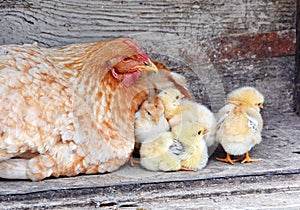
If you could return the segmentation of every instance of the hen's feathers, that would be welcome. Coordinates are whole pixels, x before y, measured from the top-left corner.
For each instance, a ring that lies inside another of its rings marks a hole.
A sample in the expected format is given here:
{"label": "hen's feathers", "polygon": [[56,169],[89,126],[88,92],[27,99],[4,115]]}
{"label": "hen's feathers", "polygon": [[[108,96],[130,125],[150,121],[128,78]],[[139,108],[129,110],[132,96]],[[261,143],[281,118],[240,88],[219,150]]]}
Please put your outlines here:
{"label": "hen's feathers", "polygon": [[[0,177],[6,177],[7,172],[3,168],[14,171],[25,165],[26,177],[33,180],[40,180],[49,176],[58,176],[62,175],[73,176],[80,173],[95,173],[115,170],[127,161],[132,151],[134,143],[134,114],[143,100],[144,100],[151,85],[143,75],[129,87],[122,81],[129,77],[132,81],[138,78],[127,76],[134,72],[140,72],[134,67],[146,64],[151,67],[151,62],[132,39],[118,39],[111,41],[87,44],[81,44],[47,49],[32,45],[19,46],[15,45],[1,46],[0,55],[0,106],[1,110],[0,119],[0,169]],[[134,60],[123,65],[133,64],[127,67],[118,65],[122,60],[131,56]],[[24,178],[24,173],[20,173],[20,178]],[[11,161],[14,156],[20,158]],[[17,174],[12,178],[18,178]],[[24,161],[25,156],[28,160]],[[20,164],[15,163],[19,160]]]}

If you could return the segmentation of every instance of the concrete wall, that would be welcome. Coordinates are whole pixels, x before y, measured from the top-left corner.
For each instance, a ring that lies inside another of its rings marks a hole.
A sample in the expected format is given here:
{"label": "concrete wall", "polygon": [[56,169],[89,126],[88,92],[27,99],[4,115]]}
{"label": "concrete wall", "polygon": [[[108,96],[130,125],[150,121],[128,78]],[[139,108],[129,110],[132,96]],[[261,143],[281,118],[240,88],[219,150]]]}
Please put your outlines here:
{"label": "concrete wall", "polygon": [[256,86],[266,97],[266,108],[264,114],[284,113],[294,111],[295,107],[295,96],[293,92],[295,84],[296,10],[296,1],[288,0],[244,0],[240,1],[208,0],[201,1],[191,0],[160,0],[140,1],[136,0],[92,1],[70,0],[66,1],[56,0],[49,1],[35,0],[6,0],[0,2],[0,44],[18,44],[38,42],[42,46],[46,47],[81,42],[91,42],[122,37],[130,37],[138,40],[144,49],[149,53],[153,60],[157,59],[166,63],[172,70],[182,73],[188,77],[190,86],[196,99],[211,107],[215,112],[223,105],[225,94],[234,88],[246,85]]}

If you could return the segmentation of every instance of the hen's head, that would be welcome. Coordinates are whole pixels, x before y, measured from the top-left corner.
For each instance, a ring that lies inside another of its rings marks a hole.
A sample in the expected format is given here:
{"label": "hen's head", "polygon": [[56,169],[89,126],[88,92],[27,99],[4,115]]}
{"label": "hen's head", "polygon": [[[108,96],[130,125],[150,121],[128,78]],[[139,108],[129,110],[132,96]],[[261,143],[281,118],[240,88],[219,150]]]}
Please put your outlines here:
{"label": "hen's head", "polygon": [[125,86],[130,86],[140,75],[141,71],[158,71],[157,67],[153,64],[147,55],[141,50],[136,42],[130,39],[118,39],[118,44],[111,49],[113,54],[113,58],[108,61],[111,71],[113,77],[118,80],[122,81]]}
{"label": "hen's head", "polygon": [[243,87],[235,90],[228,94],[227,99],[228,103],[231,103],[237,105],[241,105],[256,108],[258,111],[263,108],[264,98],[264,96],[256,89],[252,87]]}

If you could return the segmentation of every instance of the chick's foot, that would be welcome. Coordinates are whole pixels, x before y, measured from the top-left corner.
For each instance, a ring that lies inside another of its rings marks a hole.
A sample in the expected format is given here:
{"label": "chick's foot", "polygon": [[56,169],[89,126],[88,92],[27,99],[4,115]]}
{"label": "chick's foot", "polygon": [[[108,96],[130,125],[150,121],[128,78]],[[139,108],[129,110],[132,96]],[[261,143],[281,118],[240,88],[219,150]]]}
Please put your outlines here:
{"label": "chick's foot", "polygon": [[241,163],[247,163],[254,162],[258,162],[262,160],[260,159],[254,159],[250,158],[249,153],[248,151],[245,155],[245,157]]}
{"label": "chick's foot", "polygon": [[234,164],[234,162],[240,161],[242,159],[234,159],[232,160],[230,155],[228,152],[226,155],[226,158],[216,158],[216,160],[223,162]]}

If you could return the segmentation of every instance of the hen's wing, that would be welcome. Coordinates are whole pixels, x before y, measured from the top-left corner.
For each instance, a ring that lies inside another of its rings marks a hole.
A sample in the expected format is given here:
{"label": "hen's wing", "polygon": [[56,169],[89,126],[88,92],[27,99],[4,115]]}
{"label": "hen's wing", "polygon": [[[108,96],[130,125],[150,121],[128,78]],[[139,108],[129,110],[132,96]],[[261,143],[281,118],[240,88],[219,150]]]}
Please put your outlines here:
{"label": "hen's wing", "polygon": [[70,98],[70,94],[67,88],[56,81],[54,76],[49,73],[54,69],[44,57],[40,49],[36,46],[22,46],[24,47],[12,46],[1,47],[0,66],[0,107],[1,111],[0,116],[0,131],[1,135],[0,140],[0,160],[4,160],[19,155],[28,151],[43,153],[59,140],[67,140],[72,139],[72,131],[73,129],[71,120],[72,114]]}

